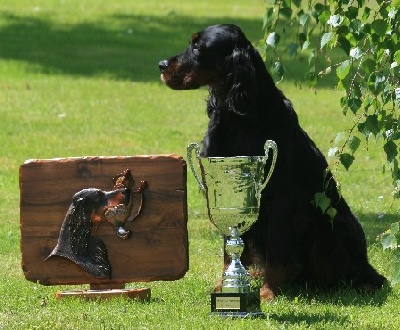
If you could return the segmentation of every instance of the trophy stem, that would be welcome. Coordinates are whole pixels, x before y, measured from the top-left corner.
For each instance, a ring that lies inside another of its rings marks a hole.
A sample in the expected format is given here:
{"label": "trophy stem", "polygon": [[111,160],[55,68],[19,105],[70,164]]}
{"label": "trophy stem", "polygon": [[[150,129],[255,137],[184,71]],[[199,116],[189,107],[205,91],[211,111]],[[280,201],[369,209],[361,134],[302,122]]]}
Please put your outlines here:
{"label": "trophy stem", "polygon": [[226,252],[231,256],[232,260],[230,264],[223,274],[223,278],[221,292],[216,292],[211,294],[211,314],[224,317],[241,318],[263,317],[264,315],[260,308],[259,290],[251,291],[250,286],[249,274],[240,261],[240,257],[243,251],[244,245],[243,241],[239,235],[238,227],[234,226],[229,228],[231,235],[226,241]]}
{"label": "trophy stem", "polygon": [[240,257],[243,251],[244,245],[243,241],[239,235],[237,227],[230,227],[231,232],[231,236],[226,240],[226,251],[231,257],[231,262],[227,269],[223,272],[223,278],[221,290],[222,293],[246,293],[250,292],[250,287],[249,274],[240,261]]}

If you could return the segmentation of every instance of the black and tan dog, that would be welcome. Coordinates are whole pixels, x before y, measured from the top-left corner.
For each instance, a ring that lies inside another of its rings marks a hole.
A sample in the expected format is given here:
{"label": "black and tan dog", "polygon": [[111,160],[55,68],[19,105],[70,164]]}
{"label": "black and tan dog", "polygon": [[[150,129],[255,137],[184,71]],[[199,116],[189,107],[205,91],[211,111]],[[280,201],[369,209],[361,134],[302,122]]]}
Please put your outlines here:
{"label": "black and tan dog", "polygon": [[[296,280],[312,282],[321,287],[331,287],[343,282],[360,289],[376,289],[381,287],[386,280],[368,262],[366,241],[362,227],[339,192],[324,156],[300,125],[291,103],[275,85],[260,55],[236,25],[215,25],[193,35],[188,48],[182,53],[159,62],[162,81],[172,89],[181,90],[195,89],[208,84],[210,95],[206,105],[209,122],[202,146],[201,157],[224,157],[246,155],[264,155],[264,142],[269,139],[276,141],[279,151],[274,172],[262,195],[258,221],[242,237],[246,246],[241,260],[245,265],[260,268],[265,276],[260,297],[271,300],[280,286],[286,282]],[[332,219],[315,205],[315,194],[324,191],[336,213]]]}

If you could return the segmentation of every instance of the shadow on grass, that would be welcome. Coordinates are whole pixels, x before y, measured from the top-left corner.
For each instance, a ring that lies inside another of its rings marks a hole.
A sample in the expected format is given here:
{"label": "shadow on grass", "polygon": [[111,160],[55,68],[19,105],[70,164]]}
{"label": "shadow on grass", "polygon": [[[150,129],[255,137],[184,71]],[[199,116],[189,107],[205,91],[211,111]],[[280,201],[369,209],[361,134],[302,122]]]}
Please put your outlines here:
{"label": "shadow on grass", "polygon": [[[327,290],[319,290],[314,287],[308,287],[297,285],[292,285],[289,287],[284,287],[279,295],[283,295],[285,300],[291,302],[288,310],[272,311],[269,317],[280,323],[283,322],[288,325],[303,325],[332,324],[345,326],[352,323],[350,311],[343,313],[342,307],[351,307],[353,306],[362,308],[366,306],[373,307],[381,307],[386,303],[387,299],[391,292],[390,286],[388,285],[374,293],[358,293],[354,290],[345,287]],[[310,311],[296,308],[297,302],[295,301],[299,301],[300,306],[309,305]],[[325,306],[324,308],[310,308],[315,305],[321,305]]]}
{"label": "shadow on grass", "polygon": [[[217,17],[211,18],[178,16],[173,13],[165,16],[140,16],[120,14],[100,17],[98,21],[73,24],[59,24],[47,16],[40,17],[34,16],[16,16],[9,12],[1,12],[0,21],[6,22],[0,25],[0,58],[7,60],[13,60],[25,63],[27,72],[50,74],[61,74],[81,76],[104,76],[118,80],[127,80],[145,82],[159,81],[158,61],[183,51],[187,46],[191,35],[209,25],[221,23],[233,23],[239,25],[251,41],[257,42],[263,38],[262,26],[262,19],[247,19],[231,17]],[[288,69],[293,75],[286,75],[285,80],[289,81],[295,78],[301,82],[305,74],[304,70],[307,59],[303,56],[299,56],[295,59],[287,62]],[[332,87],[335,81],[330,78],[325,78],[320,83],[320,87]]]}
{"label": "shadow on grass", "polygon": [[280,323],[284,323],[288,326],[291,325],[304,326],[306,323],[308,326],[322,324],[326,323],[331,324],[335,324],[335,326],[342,326],[344,327],[348,325],[350,321],[349,317],[344,315],[340,315],[340,313],[329,312],[325,311],[317,314],[312,314],[305,312],[295,313],[297,314],[291,313],[279,313],[279,315],[273,315],[270,317]]}
{"label": "shadow on grass", "polygon": [[341,285],[331,288],[321,288],[315,285],[302,283],[291,283],[281,288],[280,294],[284,295],[285,299],[295,302],[298,298],[302,302],[327,304],[345,306],[380,306],[385,303],[388,296],[392,291],[392,289],[388,283],[383,286],[380,290],[374,291],[366,291],[360,292],[346,285]]}
{"label": "shadow on grass", "polygon": [[261,25],[261,20],[250,20],[224,17],[218,18],[192,17],[177,16],[173,14],[163,17],[150,17],[123,15],[102,17],[100,22],[62,25],[57,23],[46,17],[18,16],[3,12],[0,16],[0,21],[6,21],[0,28],[0,58],[7,60],[14,60],[26,63],[28,71],[49,74],[63,74],[83,76],[107,76],[113,79],[139,81],[146,82],[159,80],[158,61],[184,50],[189,42],[191,34],[198,31],[211,24],[224,23],[235,23],[242,27],[249,37],[256,40],[262,36]]}
{"label": "shadow on grass", "polygon": [[391,223],[398,222],[399,220],[397,214],[364,214],[360,215],[356,215],[362,224],[365,234],[367,242],[367,246],[375,243],[380,245],[379,239],[379,235],[381,234],[390,228]]}
{"label": "shadow on grass", "polygon": [[[352,323],[350,314],[341,312],[341,306],[347,307],[348,306],[362,307],[367,306],[379,307],[385,305],[388,297],[391,293],[392,289],[388,283],[381,289],[374,292],[358,292],[350,287],[342,286],[326,289],[322,289],[312,284],[298,283],[293,283],[282,287],[277,297],[278,300],[281,295],[281,298],[290,302],[295,306],[297,301],[303,306],[308,304],[311,306],[317,304],[321,304],[325,306],[332,306],[332,308],[325,308],[321,310],[312,309],[312,312],[305,311],[300,313],[295,307],[296,312],[294,313],[291,307],[289,311],[272,312],[269,317],[279,322],[284,322],[289,325],[302,325],[306,324],[310,325],[322,323],[332,323],[345,326]],[[378,243],[374,248],[381,249],[380,243],[376,239],[377,236],[389,228],[391,223],[396,221],[396,215],[388,214],[382,216],[375,214],[364,214],[359,216],[360,221],[362,222],[368,244]]]}
{"label": "shadow on grass", "polygon": [[[377,292],[368,294],[368,293],[361,294],[347,288],[340,288],[328,290],[319,290],[315,288],[296,285],[292,285],[283,288],[276,298],[285,300],[276,306],[283,306],[283,308],[273,306],[269,307],[268,303],[264,306],[263,310],[267,311],[268,317],[279,323],[283,323],[287,326],[295,326],[303,328],[305,324],[309,326],[314,326],[318,329],[318,325],[335,324],[335,329],[339,324],[345,328],[353,323],[351,315],[352,313],[351,308],[347,310],[342,307],[354,307],[362,308],[367,306],[372,307],[380,307],[385,304],[391,291],[390,287],[386,286]],[[304,306],[310,306],[310,308],[304,308]],[[319,308],[318,306],[324,306]]]}

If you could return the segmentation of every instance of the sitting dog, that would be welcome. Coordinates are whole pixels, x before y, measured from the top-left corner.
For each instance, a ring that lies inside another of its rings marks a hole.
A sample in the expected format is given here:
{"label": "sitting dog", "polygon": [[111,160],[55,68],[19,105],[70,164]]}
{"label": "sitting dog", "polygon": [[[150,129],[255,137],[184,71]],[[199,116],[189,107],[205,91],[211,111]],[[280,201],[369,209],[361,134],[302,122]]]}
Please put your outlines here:
{"label": "sitting dog", "polygon": [[[273,299],[279,287],[290,281],[303,280],[321,287],[332,287],[344,282],[360,290],[381,288],[386,279],[375,270],[368,261],[366,241],[362,227],[339,192],[336,183],[320,150],[300,126],[292,104],[275,85],[261,57],[240,29],[234,25],[215,25],[193,35],[188,48],[182,53],[159,62],[162,81],[171,88],[177,90],[196,89],[205,85],[209,85],[209,98],[207,102],[208,127],[202,143],[201,157],[223,157],[245,155],[264,155],[263,147],[266,140],[275,140],[279,150],[275,169],[270,180],[262,194],[258,221],[242,236],[245,246],[241,261],[247,266],[253,266],[263,274],[263,284],[260,291],[261,299],[268,300]],[[317,208],[314,196],[322,191],[330,200],[333,217]],[[266,173],[270,165],[266,164]]]}
{"label": "sitting dog", "polygon": [[58,256],[66,258],[77,264],[87,273],[96,278],[103,279],[107,279],[111,278],[111,266],[109,261],[106,247],[102,240],[96,236],[98,226],[103,222],[107,222],[111,224],[115,227],[117,237],[124,240],[129,238],[131,232],[124,228],[125,220],[132,221],[139,215],[142,205],[142,194],[140,200],[140,204],[137,210],[134,210],[132,193],[141,193],[147,186],[146,181],[141,181],[140,187],[135,191],[131,191],[134,183],[130,170],[129,169],[113,178],[114,184],[113,190],[107,192],[94,188],[83,189],[75,194],[62,224],[57,245],[45,261],[54,256]]}

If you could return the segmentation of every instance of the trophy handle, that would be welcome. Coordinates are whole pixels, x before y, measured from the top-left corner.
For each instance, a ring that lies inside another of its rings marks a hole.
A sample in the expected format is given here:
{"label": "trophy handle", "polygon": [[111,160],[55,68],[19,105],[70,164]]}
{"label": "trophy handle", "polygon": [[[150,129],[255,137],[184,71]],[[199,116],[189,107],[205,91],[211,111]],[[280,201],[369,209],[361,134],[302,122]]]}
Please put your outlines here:
{"label": "trophy handle", "polygon": [[258,190],[260,195],[261,193],[261,192],[266,186],[273,172],[276,162],[277,158],[278,150],[277,146],[275,142],[271,140],[267,140],[264,145],[265,153],[265,154],[268,159],[268,155],[269,149],[272,149],[273,153],[273,156],[271,166],[268,174],[266,178],[263,183],[261,183]]}
{"label": "trophy handle", "polygon": [[194,175],[194,176],[200,187],[203,191],[206,191],[206,188],[204,184],[200,179],[200,178],[195,169],[193,162],[193,151],[195,151],[195,155],[198,162],[200,165],[200,148],[198,143],[192,143],[188,145],[187,150],[187,156],[190,168]]}

